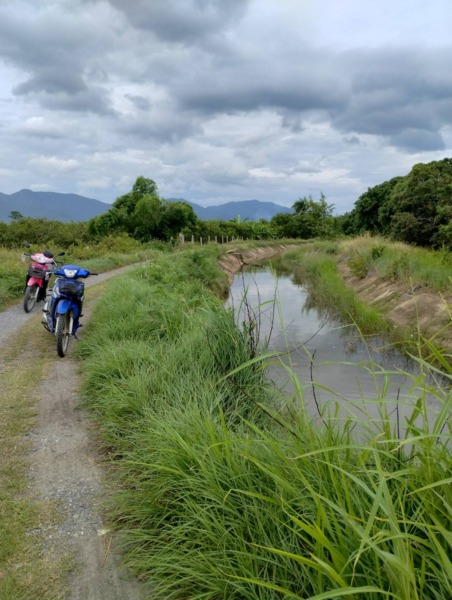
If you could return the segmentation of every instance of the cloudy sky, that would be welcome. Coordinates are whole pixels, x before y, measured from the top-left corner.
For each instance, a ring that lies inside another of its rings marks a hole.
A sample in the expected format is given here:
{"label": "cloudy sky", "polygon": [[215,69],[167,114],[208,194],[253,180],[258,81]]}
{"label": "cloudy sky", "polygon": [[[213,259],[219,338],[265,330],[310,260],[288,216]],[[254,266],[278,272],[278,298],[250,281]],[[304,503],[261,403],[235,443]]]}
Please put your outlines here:
{"label": "cloudy sky", "polygon": [[181,197],[204,206],[254,198],[290,207],[299,197],[324,194],[339,215],[353,208],[354,202],[367,188],[409,171],[414,164],[452,156],[452,0],[0,0],[0,192],[11,194],[23,188],[79,194],[110,203],[129,190],[139,175],[155,179],[162,197]]}

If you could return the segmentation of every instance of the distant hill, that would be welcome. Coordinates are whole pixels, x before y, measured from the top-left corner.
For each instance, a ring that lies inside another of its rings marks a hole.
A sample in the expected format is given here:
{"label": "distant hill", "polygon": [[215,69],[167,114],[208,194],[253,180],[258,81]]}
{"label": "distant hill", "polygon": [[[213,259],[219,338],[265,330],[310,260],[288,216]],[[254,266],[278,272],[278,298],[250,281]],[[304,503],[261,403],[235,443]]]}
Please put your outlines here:
{"label": "distant hill", "polygon": [[9,216],[12,211],[17,211],[25,217],[43,218],[65,222],[75,221],[73,222],[87,221],[92,218],[108,211],[111,206],[103,202],[93,199],[74,194],[68,194],[52,192],[37,192],[26,189],[23,189],[10,195],[0,193],[0,220],[6,222],[10,222]]}
{"label": "distant hill", "polygon": [[[0,221],[10,223],[9,215],[13,211],[17,211],[25,217],[43,218],[65,222],[72,222],[87,221],[94,217],[106,212],[111,208],[111,204],[74,194],[68,194],[52,192],[36,192],[27,189],[23,189],[10,195],[0,193]],[[191,205],[196,215],[203,220],[234,220],[239,216],[242,221],[259,221],[260,219],[269,220],[277,213],[291,213],[292,209],[270,202],[263,202],[256,200],[248,200],[237,202],[230,202],[215,206],[203,207],[181,198],[169,198],[168,201],[184,201]]]}
{"label": "distant hill", "polygon": [[276,213],[293,213],[292,209],[270,202],[262,202],[254,199],[234,202],[230,202],[214,206],[203,207],[181,198],[169,198],[168,201],[181,201],[186,202],[192,206],[195,213],[201,220],[234,220],[239,216],[242,221],[248,220],[249,221],[270,220]]}

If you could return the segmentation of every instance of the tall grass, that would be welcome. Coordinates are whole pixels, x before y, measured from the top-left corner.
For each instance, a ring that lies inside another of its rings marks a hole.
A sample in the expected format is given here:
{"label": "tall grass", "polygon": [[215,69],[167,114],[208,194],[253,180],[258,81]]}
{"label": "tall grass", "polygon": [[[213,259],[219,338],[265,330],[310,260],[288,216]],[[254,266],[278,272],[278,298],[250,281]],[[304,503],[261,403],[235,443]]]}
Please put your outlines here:
{"label": "tall grass", "polygon": [[411,246],[398,242],[392,242],[380,237],[363,236],[350,240],[342,241],[339,246],[339,252],[344,256],[348,257],[349,265],[355,271],[357,276],[364,276],[374,269],[383,279],[412,281],[414,285],[426,285],[433,290],[443,292],[452,291],[451,271],[452,267],[452,253],[445,250],[439,250],[435,251]]}
{"label": "tall grass", "polygon": [[115,466],[115,492],[109,501],[110,515],[121,533],[128,564],[153,584],[155,599],[226,599],[349,598],[413,600],[442,600],[452,595],[451,526],[452,503],[449,425],[452,396],[446,390],[435,390],[443,408],[433,424],[426,418],[426,404],[421,396],[402,439],[385,424],[376,432],[369,429],[359,441],[352,434],[356,423],[325,415],[326,427],[312,422],[303,409],[303,387],[298,385],[299,412],[278,409],[281,400],[265,378],[266,356],[249,357],[248,329],[237,330],[233,317],[210,291],[221,288],[215,255],[209,248],[163,258],[112,283],[106,296],[99,301],[80,350],[85,374],[84,397],[99,426]]}

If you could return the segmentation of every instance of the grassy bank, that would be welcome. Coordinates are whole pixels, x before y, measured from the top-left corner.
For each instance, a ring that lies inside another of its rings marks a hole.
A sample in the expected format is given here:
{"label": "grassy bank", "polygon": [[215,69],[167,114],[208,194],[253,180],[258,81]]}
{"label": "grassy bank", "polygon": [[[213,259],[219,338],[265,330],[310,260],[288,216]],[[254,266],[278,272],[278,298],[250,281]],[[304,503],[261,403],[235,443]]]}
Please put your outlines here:
{"label": "grassy bank", "polygon": [[275,411],[280,400],[265,379],[265,356],[249,359],[253,344],[245,328],[239,331],[217,297],[226,283],[217,266],[217,248],[205,248],[164,257],[108,284],[108,291],[98,304],[79,349],[85,375],[84,396],[112,458],[115,491],[109,499],[110,515],[121,534],[128,563],[140,576],[152,582],[154,599],[280,599],[292,598],[443,599],[452,595],[452,575],[450,531],[452,509],[451,468],[448,423],[452,398],[440,388],[433,390],[444,409],[429,426],[422,394],[403,440],[383,423],[379,432],[369,431],[364,442],[353,439],[353,421],[338,424],[332,419],[320,427],[309,420],[303,411],[303,393],[299,385],[298,412]]}
{"label": "grassy bank", "polygon": [[[364,335],[383,334],[392,342],[413,353],[433,356],[435,346],[447,351],[451,333],[452,305],[448,305],[447,300],[452,295],[452,254],[445,252],[437,252],[415,248],[399,243],[393,243],[378,237],[372,238],[366,236],[350,240],[334,242],[311,242],[271,260],[277,268],[293,273],[296,280],[306,285],[309,291],[309,301],[347,322],[353,321]],[[410,310],[415,313],[398,323],[389,313],[414,295],[418,289],[422,294]],[[362,301],[355,287],[362,289],[367,297],[372,286],[378,290],[372,300]],[[344,278],[345,273],[353,276],[355,284],[351,286]],[[437,297],[437,305],[432,305],[431,297]],[[429,293],[430,299],[425,299]]]}
{"label": "grassy bank", "polygon": [[452,253],[448,251],[435,251],[411,246],[398,242],[392,242],[380,237],[361,236],[350,240],[340,242],[337,246],[337,251],[347,262],[354,275],[358,277],[364,277],[374,270],[384,280],[399,280],[427,286],[434,291],[443,292],[452,292]]}

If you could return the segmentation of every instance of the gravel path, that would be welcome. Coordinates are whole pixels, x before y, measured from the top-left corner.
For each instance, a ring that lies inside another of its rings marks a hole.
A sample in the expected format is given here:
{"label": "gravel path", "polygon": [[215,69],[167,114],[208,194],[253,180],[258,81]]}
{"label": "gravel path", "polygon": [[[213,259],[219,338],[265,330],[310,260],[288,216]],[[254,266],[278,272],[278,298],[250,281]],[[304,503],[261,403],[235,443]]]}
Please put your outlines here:
{"label": "gravel path", "polygon": [[[32,450],[30,456],[30,495],[41,501],[51,500],[57,502],[61,519],[47,532],[34,532],[44,536],[47,549],[57,557],[69,552],[74,558],[76,565],[70,584],[71,593],[67,600],[144,600],[151,597],[141,584],[135,580],[122,568],[114,551],[114,538],[106,531],[101,515],[101,503],[105,492],[102,462],[90,435],[90,425],[83,411],[77,409],[79,402],[78,391],[80,383],[78,373],[78,363],[71,355],[72,340],[65,359],[58,358],[55,349],[55,360],[48,374],[37,389],[37,416],[35,428],[27,434],[31,442]],[[31,319],[41,319],[42,303],[38,303],[30,314],[25,313],[21,304],[0,313],[0,352],[3,344]],[[85,280],[87,286],[99,283],[130,268],[126,267]],[[84,305],[84,324],[88,321],[90,314],[90,303],[88,297]]]}

